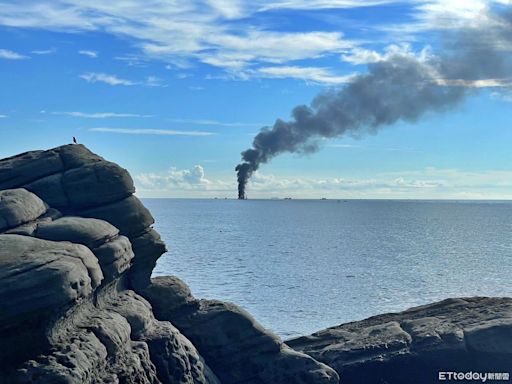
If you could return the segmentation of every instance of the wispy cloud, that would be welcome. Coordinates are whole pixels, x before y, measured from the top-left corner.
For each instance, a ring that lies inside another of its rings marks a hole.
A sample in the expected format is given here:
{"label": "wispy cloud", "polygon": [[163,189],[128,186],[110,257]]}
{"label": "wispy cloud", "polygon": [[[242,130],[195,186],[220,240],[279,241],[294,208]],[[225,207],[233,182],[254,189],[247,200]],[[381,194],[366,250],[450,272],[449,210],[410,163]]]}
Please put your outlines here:
{"label": "wispy cloud", "polygon": [[368,7],[396,3],[396,0],[367,0],[363,1],[359,0],[287,0],[285,1],[280,1],[268,2],[271,4],[264,4],[258,9],[261,11],[276,9],[302,9],[307,10],[330,9],[356,8],[361,7]]}
{"label": "wispy cloud", "polygon": [[64,112],[50,112],[51,114],[56,115],[62,115],[66,116],[83,118],[92,119],[97,119],[118,118],[141,118],[152,117],[152,115],[137,114],[129,113],[102,112],[98,112],[90,113],[74,111],[66,111]]}
{"label": "wispy cloud", "polygon": [[133,135],[152,135],[175,136],[209,136],[216,134],[212,132],[198,131],[181,131],[177,130],[157,129],[135,128],[121,128],[99,127],[89,129],[89,131],[95,132],[108,133],[124,134]]}
{"label": "wispy cloud", "polygon": [[7,115],[1,114],[0,113],[0,118],[7,118]]}
{"label": "wispy cloud", "polygon": [[77,52],[81,55],[87,56],[91,58],[97,58],[98,56],[98,52],[90,50],[80,50]]}
{"label": "wispy cloud", "polygon": [[[12,27],[45,29],[63,31],[100,31],[130,38],[135,46],[140,50],[140,54],[133,57],[123,57],[128,63],[138,65],[141,61],[134,57],[142,55],[146,59],[160,59],[178,68],[188,65],[190,61],[197,61],[225,69],[242,68],[261,63],[281,64],[297,60],[317,58],[336,54],[353,45],[351,41],[345,39],[341,32],[312,31],[290,32],[272,30],[264,25],[242,25],[231,22],[265,10],[266,1],[232,1],[218,0],[162,2],[153,2],[150,8],[143,2],[131,2],[127,5],[114,2],[105,3],[94,1],[86,4],[75,0],[43,0],[36,3],[22,4],[0,4],[0,24]],[[281,2],[276,8],[304,8],[304,2],[291,2]],[[328,5],[337,8],[351,6],[346,1],[344,5],[333,1]],[[322,7],[319,1],[316,6]]]}
{"label": "wispy cloud", "polygon": [[121,78],[116,75],[103,73],[91,72],[80,75],[80,77],[90,83],[103,83],[114,86],[122,85],[125,86],[133,86],[137,85],[151,87],[165,87],[167,86],[162,79],[154,76],[149,76],[143,81],[135,81]]}
{"label": "wispy cloud", "polygon": [[155,76],[148,76],[145,81],[146,82],[140,83],[140,84],[151,87],[164,87],[168,86],[164,83],[164,80]]}
{"label": "wispy cloud", "polygon": [[354,77],[354,74],[346,75],[340,75],[334,74],[329,68],[313,67],[285,66],[276,66],[274,67],[265,67],[257,69],[257,74],[262,77],[277,78],[293,78],[311,82],[333,85],[347,83],[351,81]]}
{"label": "wispy cloud", "polygon": [[215,120],[205,119],[190,119],[174,118],[168,120],[171,122],[185,124],[201,125],[210,126],[238,127],[260,127],[265,124],[259,123],[233,122],[224,122]]}
{"label": "wispy cloud", "polygon": [[440,79],[436,80],[436,84],[443,86],[457,87],[476,88],[501,88],[505,87],[508,88],[512,87],[512,78],[507,79],[480,79],[476,80],[458,79]]}
{"label": "wispy cloud", "polygon": [[108,74],[104,73],[89,72],[81,75],[79,77],[90,83],[96,83],[98,82],[108,84],[114,86],[120,85],[127,86],[131,86],[137,84],[130,80],[120,78],[115,75]]}
{"label": "wispy cloud", "polygon": [[32,54],[39,55],[49,55],[54,53],[58,51],[57,50],[56,48],[48,48],[50,49],[39,50],[35,50],[31,51]]}
{"label": "wispy cloud", "polygon": [[15,60],[21,60],[30,58],[30,57],[13,51],[5,49],[0,49],[0,59]]}

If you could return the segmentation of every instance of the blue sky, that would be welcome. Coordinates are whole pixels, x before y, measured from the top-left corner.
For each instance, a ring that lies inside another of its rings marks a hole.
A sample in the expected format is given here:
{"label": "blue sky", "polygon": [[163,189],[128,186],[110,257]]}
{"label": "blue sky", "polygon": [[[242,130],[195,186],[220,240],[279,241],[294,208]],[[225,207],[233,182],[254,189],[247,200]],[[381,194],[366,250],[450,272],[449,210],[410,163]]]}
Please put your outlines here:
{"label": "blue sky", "polygon": [[[288,119],[294,106],[308,103],[317,94],[331,87],[344,87],[356,74],[365,73],[368,64],[384,59],[389,52],[400,51],[417,56],[442,49],[439,40],[440,33],[479,21],[490,7],[509,6],[509,1],[468,0],[396,1],[315,0],[245,1],[240,0],[138,1],[134,0],[114,2],[66,0],[0,2],[0,157],[69,143],[73,136],[99,154],[126,167],[134,177],[140,197],[236,197],[235,165],[240,162],[240,152],[250,147],[252,139],[262,126],[272,125],[276,118]],[[248,197],[417,198],[512,199],[511,110],[512,96],[506,85],[489,82],[461,105],[442,114],[430,113],[416,123],[400,122],[373,134],[322,140],[321,151],[308,155],[284,154],[263,165],[248,185]]]}

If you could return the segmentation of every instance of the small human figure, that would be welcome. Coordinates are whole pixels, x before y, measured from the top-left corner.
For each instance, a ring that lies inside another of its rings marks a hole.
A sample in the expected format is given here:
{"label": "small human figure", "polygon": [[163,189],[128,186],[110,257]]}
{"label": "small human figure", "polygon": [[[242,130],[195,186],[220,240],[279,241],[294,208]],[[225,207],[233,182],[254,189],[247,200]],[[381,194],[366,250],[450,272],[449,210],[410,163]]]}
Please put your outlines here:
{"label": "small human figure", "polygon": [[76,144],[77,144],[77,141],[75,137],[73,135],[73,143]]}

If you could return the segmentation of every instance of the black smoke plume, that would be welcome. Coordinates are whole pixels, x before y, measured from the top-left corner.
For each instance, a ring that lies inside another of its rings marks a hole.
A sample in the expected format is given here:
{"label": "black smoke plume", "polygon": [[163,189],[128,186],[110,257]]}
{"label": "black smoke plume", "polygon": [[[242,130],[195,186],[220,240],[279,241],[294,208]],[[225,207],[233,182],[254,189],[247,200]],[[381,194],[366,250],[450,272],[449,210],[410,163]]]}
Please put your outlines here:
{"label": "black smoke plume", "polygon": [[251,176],[259,167],[281,153],[306,153],[318,150],[320,139],[339,137],[346,134],[358,137],[365,133],[373,133],[400,120],[413,122],[429,112],[438,112],[452,109],[468,95],[480,87],[491,84],[502,86],[511,75],[512,27],[512,10],[508,7],[496,13],[484,12],[473,25],[444,35],[443,56],[425,54],[418,56],[406,51],[389,54],[384,60],[369,65],[367,73],[356,77],[342,89],[325,91],[316,96],[309,106],[299,105],[292,110],[292,118],[288,121],[277,119],[272,127],[263,127],[253,140],[252,147],[242,152],[242,162],[236,166],[239,199],[244,199],[247,182]]}

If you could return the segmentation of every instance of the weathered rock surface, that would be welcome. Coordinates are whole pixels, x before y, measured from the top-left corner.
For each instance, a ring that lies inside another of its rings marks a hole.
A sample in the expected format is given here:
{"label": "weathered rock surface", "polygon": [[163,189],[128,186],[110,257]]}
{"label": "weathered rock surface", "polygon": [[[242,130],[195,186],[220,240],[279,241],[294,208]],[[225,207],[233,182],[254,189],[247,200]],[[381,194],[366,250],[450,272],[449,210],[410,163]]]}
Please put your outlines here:
{"label": "weathered rock surface", "polygon": [[158,277],[152,279],[152,283],[143,294],[152,303],[156,318],[163,320],[170,320],[195,346],[223,383],[272,383],[276,384],[295,383],[338,383],[339,379],[338,374],[331,368],[302,353],[290,349],[277,336],[266,330],[254,320],[250,314],[234,304],[211,300],[196,300],[186,285],[175,277]]}
{"label": "weathered rock surface", "polygon": [[336,369],[344,383],[434,383],[438,381],[438,372],[512,372],[512,298],[465,298],[463,299],[449,299],[436,303],[410,309],[400,313],[380,315],[361,321],[345,324],[318,332],[308,336],[287,341],[288,345],[297,350],[304,352]]}
{"label": "weathered rock surface", "polygon": [[46,212],[46,207],[43,201],[35,195],[30,193],[24,189],[14,189],[8,190],[0,191],[0,231],[18,226],[34,220]]}
{"label": "weathered rock surface", "polygon": [[[141,288],[149,283],[152,270],[157,260],[166,250],[158,234],[149,227],[155,222],[150,213],[133,194],[135,189],[129,173],[118,165],[108,161],[90,151],[84,145],[66,145],[45,151],[33,151],[0,160],[0,190],[23,188],[33,193],[52,208],[62,212],[68,216],[77,216],[104,220],[119,229],[120,233],[132,240],[143,237],[143,247],[133,247],[134,253],[141,252],[141,258],[134,257],[134,263],[138,266],[128,272],[130,278]],[[7,229],[7,224],[2,225],[4,218],[14,219],[6,213],[4,216],[0,211],[0,231]],[[29,234],[35,229],[30,226],[16,229],[16,233]],[[20,210],[17,215],[27,215],[32,217],[25,219],[25,223],[33,220],[36,213],[29,215]],[[20,218],[14,220],[12,226],[18,226]],[[37,210],[34,202],[26,205]],[[151,231],[151,235],[145,234]]]}

